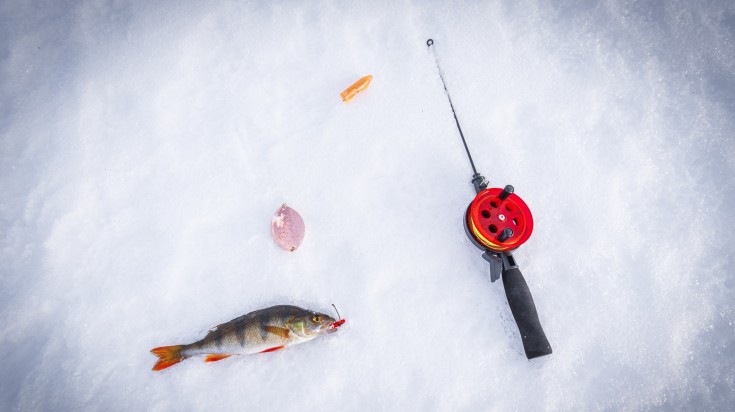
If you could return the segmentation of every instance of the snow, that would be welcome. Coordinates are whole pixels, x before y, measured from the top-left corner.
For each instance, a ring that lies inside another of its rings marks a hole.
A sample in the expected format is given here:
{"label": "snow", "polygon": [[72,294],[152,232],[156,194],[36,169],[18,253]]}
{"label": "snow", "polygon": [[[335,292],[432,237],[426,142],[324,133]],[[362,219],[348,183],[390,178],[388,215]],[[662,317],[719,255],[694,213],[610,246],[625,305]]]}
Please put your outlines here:
{"label": "snow", "polygon": [[[728,206],[735,200],[735,4],[730,2],[586,1],[425,2],[331,3],[81,1],[40,1],[0,3],[0,410],[726,410],[735,403],[735,220]],[[471,172],[426,40],[433,37],[448,87],[477,167],[496,187],[511,183],[535,214],[534,235],[515,255],[533,295],[554,355],[528,362],[500,282],[490,283],[487,264],[465,236],[460,219],[473,196]],[[340,332],[275,353],[234,358],[208,364],[193,358],[162,372],[152,372],[152,347],[196,341],[211,327],[251,311],[277,304],[293,304],[329,313],[334,302],[347,321]],[[273,211],[284,202],[300,212],[307,228],[303,244],[293,254],[279,249],[268,232]],[[367,73],[375,76],[369,88],[345,104],[338,93]]]}

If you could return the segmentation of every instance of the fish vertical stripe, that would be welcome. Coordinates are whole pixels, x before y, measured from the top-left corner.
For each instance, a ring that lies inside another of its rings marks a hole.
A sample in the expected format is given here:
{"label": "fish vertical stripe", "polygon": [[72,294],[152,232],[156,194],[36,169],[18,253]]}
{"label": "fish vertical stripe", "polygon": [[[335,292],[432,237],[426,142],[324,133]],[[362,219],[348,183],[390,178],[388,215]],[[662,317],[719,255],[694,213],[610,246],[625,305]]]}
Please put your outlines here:
{"label": "fish vertical stripe", "polygon": [[260,336],[262,341],[265,342],[267,341],[268,337],[268,331],[265,324],[261,323],[260,322],[259,328]]}
{"label": "fish vertical stripe", "polygon": [[243,323],[243,325],[239,325],[236,329],[236,335],[238,342],[241,347],[245,347],[247,343],[246,339],[246,335],[245,331],[246,327]]}

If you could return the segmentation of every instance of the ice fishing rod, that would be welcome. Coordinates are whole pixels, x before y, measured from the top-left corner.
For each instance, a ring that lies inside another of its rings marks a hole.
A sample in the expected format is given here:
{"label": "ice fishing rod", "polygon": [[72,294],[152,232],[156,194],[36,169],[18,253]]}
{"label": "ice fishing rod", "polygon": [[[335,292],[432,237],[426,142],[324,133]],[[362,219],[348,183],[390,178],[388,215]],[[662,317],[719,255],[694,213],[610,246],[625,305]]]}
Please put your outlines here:
{"label": "ice fishing rod", "polygon": [[511,252],[519,247],[529,239],[533,229],[533,217],[527,205],[514,191],[513,186],[507,185],[503,188],[488,188],[488,181],[476,169],[449,93],[432,40],[428,39],[426,43],[432,53],[461,138],[473,171],[472,182],[477,195],[467,208],[463,221],[466,233],[473,244],[484,251],[482,257],[490,263],[491,281],[494,282],[502,276],[506,296],[512,313],[519,330],[526,356],[531,359],[551,354],[552,350],[540,323],[535,305],[527,284]]}
{"label": "ice fishing rod", "polygon": [[[436,54],[432,47],[432,50],[439,75],[443,85],[445,93],[448,99],[456,125],[463,143],[464,147],[473,170],[473,174],[477,175],[477,171],[475,166],[463,133],[458,119],[449,93],[445,82],[443,76]],[[433,44],[433,39],[428,39],[427,44],[430,48]]]}

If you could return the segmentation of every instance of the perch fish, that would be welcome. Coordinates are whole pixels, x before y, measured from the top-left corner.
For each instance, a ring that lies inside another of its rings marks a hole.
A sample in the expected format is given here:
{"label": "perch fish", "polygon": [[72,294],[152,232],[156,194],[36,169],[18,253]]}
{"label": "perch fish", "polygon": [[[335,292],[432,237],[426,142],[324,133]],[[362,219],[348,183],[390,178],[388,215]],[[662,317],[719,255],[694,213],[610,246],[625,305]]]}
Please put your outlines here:
{"label": "perch fish", "polygon": [[202,339],[190,344],[157,347],[150,351],[159,358],[152,370],[160,371],[193,356],[206,355],[205,362],[219,361],[234,355],[274,352],[289,346],[309,341],[319,336],[335,332],[345,321],[344,319],[336,320],[328,315],[288,305],[280,305],[252,312],[215,327]]}

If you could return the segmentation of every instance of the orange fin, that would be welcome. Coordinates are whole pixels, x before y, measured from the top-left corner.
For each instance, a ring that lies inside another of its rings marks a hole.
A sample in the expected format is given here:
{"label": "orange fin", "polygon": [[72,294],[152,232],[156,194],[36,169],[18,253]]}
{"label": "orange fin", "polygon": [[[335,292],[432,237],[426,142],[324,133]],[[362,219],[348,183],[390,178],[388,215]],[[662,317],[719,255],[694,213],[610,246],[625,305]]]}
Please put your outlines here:
{"label": "orange fin", "polygon": [[285,346],[286,345],[283,345],[279,346],[267,349],[260,352],[260,353],[264,353],[273,352],[284,348]]}
{"label": "orange fin", "polygon": [[289,337],[290,331],[289,329],[273,326],[265,326],[266,331],[272,334],[279,336],[283,339],[288,339]]}
{"label": "orange fin", "polygon": [[157,362],[152,369],[154,371],[159,371],[180,362],[184,359],[181,352],[182,346],[180,345],[170,346],[158,347],[151,350],[151,352],[159,358]]}
{"label": "orange fin", "polygon": [[233,355],[230,354],[210,354],[205,358],[205,362],[215,362],[229,357]]}
{"label": "orange fin", "polygon": [[363,77],[356,82],[350,86],[340,94],[344,102],[348,102],[356,95],[362,91],[368,88],[373,77],[372,75],[368,75]]}

